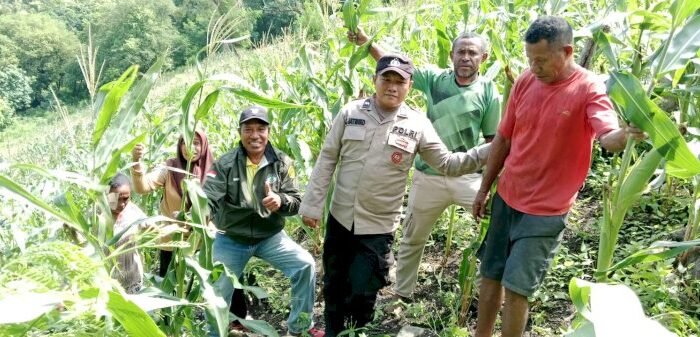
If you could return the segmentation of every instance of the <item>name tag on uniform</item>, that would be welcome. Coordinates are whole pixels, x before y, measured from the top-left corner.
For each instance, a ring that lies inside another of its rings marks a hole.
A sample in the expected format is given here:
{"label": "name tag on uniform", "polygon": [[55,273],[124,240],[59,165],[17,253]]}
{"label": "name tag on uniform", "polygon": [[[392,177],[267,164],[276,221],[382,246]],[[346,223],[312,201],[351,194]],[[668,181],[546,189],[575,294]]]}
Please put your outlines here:
{"label": "name tag on uniform", "polygon": [[417,143],[415,139],[410,138],[407,136],[401,135],[394,133],[390,133],[388,139],[387,144],[395,147],[410,153],[414,153]]}

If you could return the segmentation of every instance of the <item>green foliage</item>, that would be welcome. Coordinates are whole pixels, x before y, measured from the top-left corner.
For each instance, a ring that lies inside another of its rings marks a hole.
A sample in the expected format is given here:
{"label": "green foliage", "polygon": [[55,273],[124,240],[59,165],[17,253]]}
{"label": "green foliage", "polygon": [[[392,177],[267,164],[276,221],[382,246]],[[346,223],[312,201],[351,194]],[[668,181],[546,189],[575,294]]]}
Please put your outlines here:
{"label": "green foliage", "polygon": [[60,92],[64,85],[63,81],[70,66],[76,63],[75,55],[78,51],[79,42],[75,34],[69,30],[63,23],[52,17],[45,14],[10,14],[0,16],[0,25],[4,28],[0,32],[0,36],[5,36],[12,43],[7,47],[17,60],[19,67],[30,77],[34,79],[32,87],[33,92],[32,96],[33,104],[37,104],[49,97],[49,86]]}
{"label": "green foliage", "polygon": [[325,23],[327,19],[325,15],[329,12],[330,8],[328,7],[324,8],[322,4],[318,1],[310,0],[303,1],[303,9],[301,14],[296,21],[296,25],[295,31],[300,33],[308,39],[315,40],[319,40],[326,31]]}
{"label": "green foliage", "polygon": [[0,98],[0,130],[1,130],[12,124],[12,120],[14,115],[14,110],[10,104],[1,97]]}
{"label": "green foliage", "polygon": [[45,13],[65,23],[69,29],[76,32],[80,32],[85,30],[88,23],[94,21],[94,17],[97,12],[102,9],[105,3],[108,3],[112,1],[79,0],[44,0],[40,1],[7,1],[0,4],[0,14],[12,14],[20,12],[37,13]]}
{"label": "green foliage", "polygon": [[301,14],[304,8],[303,1],[285,0],[243,0],[244,4],[254,12],[257,17],[252,33],[252,38],[254,42],[262,41],[269,36],[273,37],[283,34],[286,28],[290,27]]}
{"label": "green foliage", "polygon": [[[149,1],[127,0],[110,4],[100,14],[99,20],[95,23],[93,33],[102,56],[106,61],[106,68],[103,74],[105,80],[110,81],[118,77],[122,70],[132,65],[138,65],[144,68],[148,68],[155,62],[157,57],[172,49],[179,38],[179,34],[173,25],[171,18],[176,9],[171,0],[159,0]],[[166,65],[171,64],[171,60],[169,56],[165,60]]]}
{"label": "green foliage", "polygon": [[23,70],[14,65],[7,65],[0,68],[0,98],[4,98],[5,102],[15,111],[20,111],[29,107],[31,103],[31,98],[32,90],[31,86],[33,82],[32,78],[28,77]]}
{"label": "green foliage", "polygon": [[623,335],[657,337],[663,336],[668,337],[676,336],[657,322],[645,316],[640,302],[634,292],[628,287],[620,285],[597,284],[575,278],[570,281],[569,289],[570,295],[580,317],[574,325],[576,330],[569,332],[566,336],[573,337],[577,336],[596,337],[610,337]]}
{"label": "green foliage", "polygon": [[625,117],[648,133],[654,146],[667,160],[667,171],[670,175],[682,178],[690,178],[700,173],[700,161],[690,151],[686,142],[671,119],[655,104],[647,97],[638,79],[629,73],[619,72],[612,72],[609,84],[609,96],[620,108]]}
{"label": "green foliage", "polygon": [[15,55],[15,45],[12,39],[0,33],[0,66],[16,65],[18,62],[17,55]]}
{"label": "green foliage", "polygon": [[176,2],[177,8],[173,14],[174,25],[180,33],[177,43],[177,47],[173,51],[173,63],[177,66],[191,63],[193,57],[195,57],[199,51],[207,45],[207,32],[213,19],[219,16],[226,15],[230,16],[232,21],[236,23],[235,28],[230,37],[236,37],[248,35],[251,30],[255,21],[256,17],[251,10],[243,6],[241,0],[217,1],[185,0]]}

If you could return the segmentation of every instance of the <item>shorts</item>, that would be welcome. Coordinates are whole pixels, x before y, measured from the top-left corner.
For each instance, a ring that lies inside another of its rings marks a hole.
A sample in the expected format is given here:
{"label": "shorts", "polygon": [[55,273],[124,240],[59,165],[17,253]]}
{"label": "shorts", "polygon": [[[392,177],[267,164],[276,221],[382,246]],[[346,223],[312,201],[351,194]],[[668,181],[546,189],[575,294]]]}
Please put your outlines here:
{"label": "shorts", "polygon": [[478,255],[481,261],[480,273],[483,277],[499,281],[506,289],[527,297],[531,296],[537,289],[545,277],[562,239],[568,213],[554,216],[540,216],[527,214],[514,209],[507,205],[499,195],[495,194],[492,204],[491,221],[486,237],[479,250]]}

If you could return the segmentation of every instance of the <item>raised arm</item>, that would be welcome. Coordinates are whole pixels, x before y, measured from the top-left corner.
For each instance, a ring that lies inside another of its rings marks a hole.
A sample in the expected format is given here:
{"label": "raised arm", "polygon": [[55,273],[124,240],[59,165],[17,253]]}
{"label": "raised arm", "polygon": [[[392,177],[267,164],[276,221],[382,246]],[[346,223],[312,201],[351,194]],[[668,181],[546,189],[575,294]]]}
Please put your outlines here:
{"label": "raised arm", "polygon": [[[352,31],[348,30],[347,36],[349,41],[355,43],[356,45],[360,46],[367,42],[369,38],[366,34],[359,25],[357,28],[357,32],[353,33]],[[369,48],[370,55],[376,60],[379,60],[383,56],[387,54],[385,50],[376,43],[373,42]]]}
{"label": "raised arm", "polygon": [[167,180],[167,176],[168,172],[166,168],[162,167],[148,173],[144,166],[140,161],[141,158],[144,152],[144,148],[143,144],[137,144],[132,151],[132,159],[135,164],[131,169],[134,190],[139,194],[145,194],[150,193],[164,186]]}

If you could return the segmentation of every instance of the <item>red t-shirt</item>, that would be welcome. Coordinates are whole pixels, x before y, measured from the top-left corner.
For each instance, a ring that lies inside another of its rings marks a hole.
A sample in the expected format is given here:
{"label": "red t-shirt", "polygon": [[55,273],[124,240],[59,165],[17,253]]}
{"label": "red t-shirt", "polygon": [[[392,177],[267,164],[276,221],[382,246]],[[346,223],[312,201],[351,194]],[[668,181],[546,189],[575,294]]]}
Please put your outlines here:
{"label": "red t-shirt", "polygon": [[560,215],[569,211],[587,175],[590,165],[593,139],[619,127],[617,119],[603,82],[588,70],[579,67],[569,78],[552,84],[540,82],[528,69],[521,75],[513,86],[504,117],[499,127],[499,133],[511,141],[510,152],[506,159],[497,189],[499,194],[509,206],[524,213],[536,215]]}

